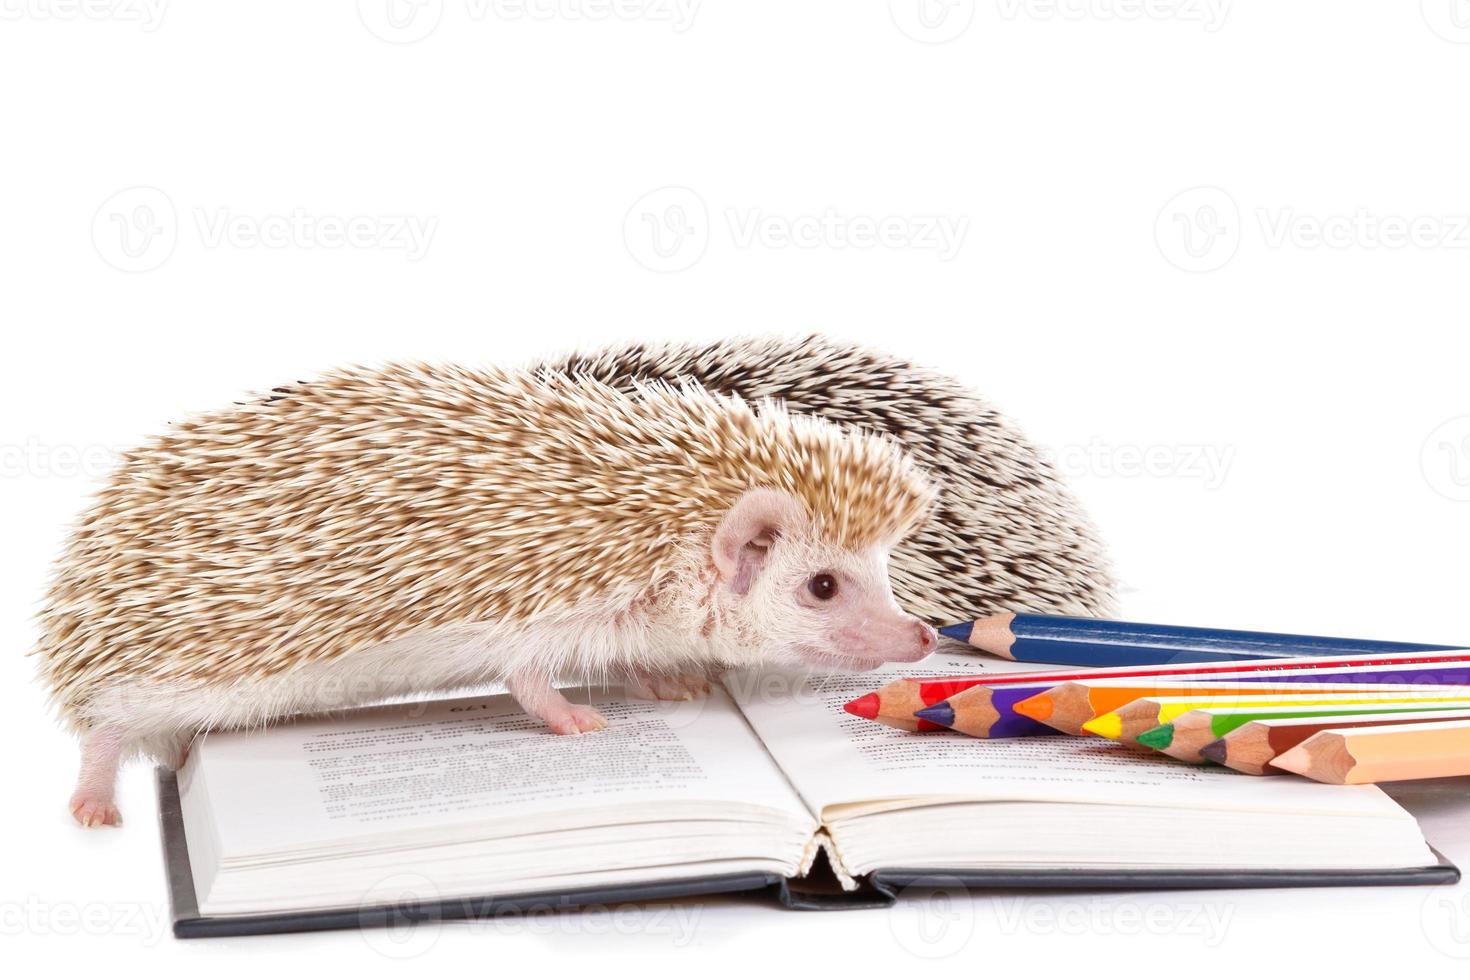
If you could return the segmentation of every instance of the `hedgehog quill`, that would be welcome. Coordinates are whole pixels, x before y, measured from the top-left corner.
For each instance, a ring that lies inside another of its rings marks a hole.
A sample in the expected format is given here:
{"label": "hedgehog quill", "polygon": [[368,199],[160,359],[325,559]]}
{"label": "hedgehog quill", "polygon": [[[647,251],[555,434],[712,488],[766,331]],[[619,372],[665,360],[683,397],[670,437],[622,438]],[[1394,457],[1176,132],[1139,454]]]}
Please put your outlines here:
{"label": "hedgehog quill", "polygon": [[138,753],[178,766],[196,734],[493,680],[503,681],[524,709],[560,735],[600,729],[602,717],[556,691],[557,680],[625,682],[636,697],[684,698],[706,693],[714,670],[781,661],[857,670],[922,659],[938,645],[933,628],[899,608],[888,583],[888,553],[929,512],[936,494],[924,472],[892,439],[684,384],[646,383],[621,391],[592,379],[562,374],[400,365],[378,370],[346,370],[183,423],[127,456],[77,526],[56,568],[41,622],[40,669],[61,715],[82,742],[81,775],[69,808],[84,827],[120,822],[112,790],[119,764]]}

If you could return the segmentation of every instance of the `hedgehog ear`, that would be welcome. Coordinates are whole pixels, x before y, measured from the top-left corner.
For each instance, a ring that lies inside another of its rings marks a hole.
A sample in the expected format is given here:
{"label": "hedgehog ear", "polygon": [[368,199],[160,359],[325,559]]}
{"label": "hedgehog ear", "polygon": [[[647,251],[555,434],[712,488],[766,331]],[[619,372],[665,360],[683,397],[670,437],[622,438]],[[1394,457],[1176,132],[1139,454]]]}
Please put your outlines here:
{"label": "hedgehog ear", "polygon": [[743,595],[748,591],[765,564],[771,546],[777,538],[796,529],[805,519],[805,508],[794,496],[783,491],[766,488],[759,488],[745,491],[729,509],[714,533],[711,545],[713,561],[721,577],[736,594]]}

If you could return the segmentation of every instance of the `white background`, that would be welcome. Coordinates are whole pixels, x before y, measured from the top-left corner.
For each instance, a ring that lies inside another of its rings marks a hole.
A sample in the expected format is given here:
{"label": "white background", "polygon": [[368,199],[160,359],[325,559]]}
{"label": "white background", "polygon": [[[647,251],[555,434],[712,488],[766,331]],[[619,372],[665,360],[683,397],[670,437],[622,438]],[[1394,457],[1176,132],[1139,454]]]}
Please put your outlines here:
{"label": "white background", "polygon": [[[182,944],[163,937],[163,887],[147,771],[130,768],[121,784],[124,830],[82,834],[65,813],[76,754],[47,715],[26,658],[47,566],[109,455],[185,414],[342,363],[404,358],[501,363],[604,341],[817,330],[887,348],[963,375],[1051,448],[1115,548],[1129,618],[1469,643],[1470,415],[1467,320],[1470,7],[1464,1],[956,0],[780,3],[652,0],[434,0],[319,4],[0,0],[0,267],[4,290],[3,477],[3,730],[10,745],[0,898],[7,967],[16,973],[248,976],[271,972],[383,975],[427,967],[440,975],[804,972],[1214,972],[1234,963],[1306,968],[1337,947],[1367,968],[1450,976],[1470,958],[1470,898],[1421,889],[1123,896],[994,897],[868,913],[804,915],[738,905],[445,929],[397,940],[356,933]],[[1449,801],[1434,837],[1470,863],[1469,806]]]}

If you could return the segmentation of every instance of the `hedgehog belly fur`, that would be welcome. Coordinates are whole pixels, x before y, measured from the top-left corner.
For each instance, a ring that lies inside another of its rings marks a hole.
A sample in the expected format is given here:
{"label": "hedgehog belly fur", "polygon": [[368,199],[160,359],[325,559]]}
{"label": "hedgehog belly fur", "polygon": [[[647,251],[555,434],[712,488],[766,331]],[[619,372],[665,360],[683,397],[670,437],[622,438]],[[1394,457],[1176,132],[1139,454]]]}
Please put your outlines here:
{"label": "hedgehog belly fur", "polygon": [[612,597],[526,622],[471,624],[426,631],[326,660],[304,662],[290,671],[257,678],[149,681],[123,678],[97,686],[78,721],[85,726],[119,730],[128,748],[167,755],[167,748],[204,731],[255,728],[285,716],[334,712],[401,697],[501,682],[527,668],[595,685],[621,682],[630,668],[658,675],[705,671],[718,661],[719,651],[695,630],[670,628],[632,611],[637,606],[626,597]]}

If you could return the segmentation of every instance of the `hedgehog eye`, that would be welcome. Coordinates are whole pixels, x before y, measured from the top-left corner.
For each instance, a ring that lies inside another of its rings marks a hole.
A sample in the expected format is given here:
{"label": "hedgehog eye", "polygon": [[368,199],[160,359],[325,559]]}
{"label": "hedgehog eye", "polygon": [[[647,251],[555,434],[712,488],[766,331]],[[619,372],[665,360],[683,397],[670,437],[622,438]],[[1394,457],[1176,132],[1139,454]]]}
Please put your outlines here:
{"label": "hedgehog eye", "polygon": [[824,601],[832,599],[837,594],[837,582],[834,576],[828,573],[821,573],[812,577],[808,583],[808,590],[816,599]]}

